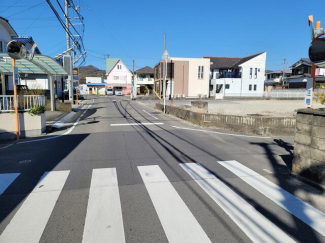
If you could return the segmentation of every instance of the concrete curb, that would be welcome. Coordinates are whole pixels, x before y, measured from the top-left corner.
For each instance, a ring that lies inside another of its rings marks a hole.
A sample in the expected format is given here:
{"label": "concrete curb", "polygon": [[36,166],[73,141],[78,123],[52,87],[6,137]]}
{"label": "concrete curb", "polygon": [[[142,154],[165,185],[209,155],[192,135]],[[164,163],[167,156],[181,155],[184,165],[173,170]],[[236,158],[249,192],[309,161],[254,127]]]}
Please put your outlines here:
{"label": "concrete curb", "polygon": [[292,172],[289,174],[296,179],[305,183],[306,184],[307,184],[312,187],[323,192],[325,191],[325,185],[321,184],[320,184],[305,177],[299,175]]}

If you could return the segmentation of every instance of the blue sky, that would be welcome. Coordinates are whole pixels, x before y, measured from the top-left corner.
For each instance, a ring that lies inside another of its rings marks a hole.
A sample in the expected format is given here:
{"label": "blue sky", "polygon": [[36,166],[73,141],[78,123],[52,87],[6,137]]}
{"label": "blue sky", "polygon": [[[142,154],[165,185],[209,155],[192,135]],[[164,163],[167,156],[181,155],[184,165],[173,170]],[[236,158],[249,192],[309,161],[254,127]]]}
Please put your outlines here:
{"label": "blue sky", "polygon": [[[91,64],[100,68],[105,69],[105,56],[109,54],[113,58],[120,57],[131,69],[133,58],[135,62],[135,70],[147,65],[153,67],[159,60],[163,52],[163,33],[167,34],[167,49],[172,57],[232,56],[241,57],[264,51],[267,51],[267,69],[282,69],[282,59],[287,58],[287,63],[291,64],[303,57],[307,57],[310,40],[310,32],[307,19],[309,14],[313,14],[315,20],[321,20],[325,27],[325,2],[321,0],[306,1],[280,0],[266,1],[262,0],[232,1],[210,0],[193,1],[185,0],[167,0],[163,1],[149,0],[74,0],[76,5],[81,5],[82,9],[81,13],[85,18],[85,31],[84,42],[88,55],[86,65]],[[18,34],[32,36],[38,45],[43,54],[54,56],[65,50],[65,33],[46,2],[42,0],[0,0],[0,16],[7,17]],[[61,13],[55,0],[51,0],[57,11]],[[63,6],[65,1],[59,0]]]}

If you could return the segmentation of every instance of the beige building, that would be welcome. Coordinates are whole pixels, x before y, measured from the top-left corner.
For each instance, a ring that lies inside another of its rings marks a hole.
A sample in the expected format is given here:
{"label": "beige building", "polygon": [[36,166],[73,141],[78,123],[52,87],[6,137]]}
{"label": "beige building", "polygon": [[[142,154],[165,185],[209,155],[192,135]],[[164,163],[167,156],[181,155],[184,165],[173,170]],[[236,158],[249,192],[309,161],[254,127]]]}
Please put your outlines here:
{"label": "beige building", "polygon": [[[199,97],[209,97],[209,83],[210,61],[209,59],[197,58],[171,58],[167,65],[167,69],[166,96],[175,98],[182,97],[196,98]],[[162,61],[161,61],[155,65],[154,70],[154,89],[158,95],[163,96],[164,68],[166,64]]]}

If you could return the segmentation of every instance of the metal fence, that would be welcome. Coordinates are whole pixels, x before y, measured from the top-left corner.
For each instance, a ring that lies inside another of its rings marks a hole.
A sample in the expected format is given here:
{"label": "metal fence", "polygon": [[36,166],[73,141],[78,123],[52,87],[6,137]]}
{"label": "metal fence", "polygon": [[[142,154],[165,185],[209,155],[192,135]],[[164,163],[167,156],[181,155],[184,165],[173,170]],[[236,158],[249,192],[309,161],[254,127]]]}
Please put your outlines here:
{"label": "metal fence", "polygon": [[255,92],[247,93],[225,93],[225,96],[232,97],[243,97],[247,98],[252,97],[257,97],[264,98],[262,97],[269,98],[295,98],[300,99],[305,97],[306,95],[306,90],[304,89],[290,89],[278,90],[274,89],[276,90],[266,91],[262,93],[253,93]]}
{"label": "metal fence", "polygon": [[[21,111],[27,111],[31,109],[32,107],[37,106],[45,106],[45,96],[43,95],[18,95],[17,100],[18,98],[18,110]],[[0,112],[7,112],[14,111],[14,95],[0,95]]]}

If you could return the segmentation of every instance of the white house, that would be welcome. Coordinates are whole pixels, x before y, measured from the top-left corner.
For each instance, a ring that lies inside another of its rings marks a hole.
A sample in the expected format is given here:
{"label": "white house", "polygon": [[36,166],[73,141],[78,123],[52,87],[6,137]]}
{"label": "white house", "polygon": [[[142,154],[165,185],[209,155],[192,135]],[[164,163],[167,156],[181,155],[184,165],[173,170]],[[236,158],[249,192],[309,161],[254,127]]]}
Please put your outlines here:
{"label": "white house", "polygon": [[[11,38],[19,36],[17,34],[11,25],[10,25],[8,20],[4,18],[0,17],[0,54],[2,54],[6,53],[6,47]],[[0,95],[2,95],[6,94],[5,78],[5,74],[4,73],[0,73]]]}
{"label": "white house", "polygon": [[126,66],[121,59],[106,58],[106,72],[107,78],[106,82],[107,86],[113,88],[114,90],[117,89],[122,89],[124,95],[128,95],[131,94],[132,88],[132,74],[128,68]]}
{"label": "white house", "polygon": [[154,83],[154,69],[148,66],[144,67],[135,71],[134,74],[134,79],[135,83],[137,86],[137,93],[142,94],[143,94],[147,93],[152,94],[152,91]]}
{"label": "white house", "polygon": [[[8,55],[6,52],[6,47],[8,43],[12,40],[17,40],[27,44],[33,45],[34,41],[32,37],[26,36],[18,36],[17,34],[6,18],[0,17],[0,67],[2,67],[1,63],[6,62]],[[26,85],[30,89],[39,89],[46,90],[49,97],[50,81],[48,75],[44,71],[36,72],[23,72],[19,68],[19,73],[20,85]],[[11,70],[0,68],[0,91],[0,95],[11,94],[13,93],[13,87],[12,74]],[[64,86],[64,82],[62,76],[58,75],[53,77],[54,87],[54,94],[59,97],[61,97]],[[35,54],[41,54],[41,53],[38,47],[35,50]],[[30,62],[28,66],[34,66]]]}
{"label": "white house", "polygon": [[105,95],[106,91],[105,92],[106,88],[105,87],[106,85],[104,81],[103,77],[86,77],[86,86],[84,86],[84,85],[80,87],[80,92],[83,94],[87,93],[88,94]]}
{"label": "white house", "polygon": [[265,71],[266,63],[266,52],[260,53],[242,58],[232,57],[203,57],[210,59],[210,97],[214,97],[217,99],[221,99],[225,96],[236,96],[259,97],[263,96],[264,90]]}

